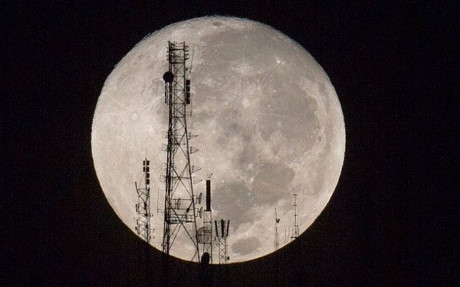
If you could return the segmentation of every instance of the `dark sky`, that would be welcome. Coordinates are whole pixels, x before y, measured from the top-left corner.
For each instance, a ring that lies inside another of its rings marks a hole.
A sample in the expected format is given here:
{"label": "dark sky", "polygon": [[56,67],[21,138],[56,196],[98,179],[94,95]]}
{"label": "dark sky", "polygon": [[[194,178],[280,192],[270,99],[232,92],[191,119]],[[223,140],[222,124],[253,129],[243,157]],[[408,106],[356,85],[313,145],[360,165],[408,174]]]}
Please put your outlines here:
{"label": "dark sky", "polygon": [[[205,5],[192,1],[126,1],[115,4],[104,1],[69,1],[66,5],[43,1],[10,1],[0,9],[3,32],[2,75],[4,86],[1,123],[2,153],[2,217],[7,219],[3,229],[0,286],[156,286],[162,282],[160,253],[150,249],[118,219],[107,202],[99,185],[92,162],[90,141],[92,117],[104,81],[121,58],[149,33],[175,22],[205,15],[225,15],[249,18],[272,26],[298,42],[309,51],[329,75],[341,102],[345,120],[347,141],[344,167],[336,190],[325,210],[311,227],[294,243],[276,253],[254,261],[210,270],[205,274],[215,286],[291,286],[452,285],[459,284],[458,272],[453,268],[459,257],[458,217],[457,146],[453,139],[458,133],[459,93],[459,57],[454,55],[459,46],[458,6],[439,1],[355,1],[349,3],[325,1],[295,1],[235,2],[207,1]],[[200,282],[199,267],[174,261],[170,270],[170,284],[185,285]]]}

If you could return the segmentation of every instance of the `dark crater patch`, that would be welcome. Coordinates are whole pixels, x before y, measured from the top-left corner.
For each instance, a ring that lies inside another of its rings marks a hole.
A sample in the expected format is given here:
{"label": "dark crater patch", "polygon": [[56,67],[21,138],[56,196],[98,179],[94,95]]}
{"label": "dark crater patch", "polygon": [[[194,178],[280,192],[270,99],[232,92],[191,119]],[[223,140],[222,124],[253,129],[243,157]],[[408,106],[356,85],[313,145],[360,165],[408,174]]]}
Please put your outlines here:
{"label": "dark crater patch", "polygon": [[261,246],[261,242],[255,237],[249,237],[251,238],[241,239],[236,242],[237,243],[232,244],[231,248],[233,252],[237,253],[242,255],[251,253],[252,252]]}
{"label": "dark crater patch", "polygon": [[248,213],[255,203],[253,195],[243,184],[237,183],[229,183],[227,184],[219,185],[213,195],[213,199],[212,203],[215,209],[219,212],[219,216],[223,218],[229,218],[231,221],[231,225],[236,228],[241,223],[249,222],[251,218]]}
{"label": "dark crater patch", "polygon": [[268,204],[270,205],[276,203],[280,199],[284,197],[286,193],[289,193],[289,187],[296,173],[284,163],[265,163],[257,174],[254,180],[253,187],[253,193],[256,201],[260,204]]}
{"label": "dark crater patch", "polygon": [[[259,119],[259,125],[262,137],[267,141],[275,129],[272,127],[279,121],[281,125],[278,127],[286,138],[295,140],[296,144],[291,147],[297,152],[302,152],[311,148],[314,142],[304,142],[299,147],[298,142],[303,141],[316,131],[319,126],[315,113],[318,105],[316,101],[313,97],[304,95],[304,91],[295,86],[281,89],[277,86],[273,86],[278,92],[272,92],[268,89],[264,90],[269,97],[262,98],[261,106],[265,108]],[[283,79],[277,79],[276,82],[281,82]]]}

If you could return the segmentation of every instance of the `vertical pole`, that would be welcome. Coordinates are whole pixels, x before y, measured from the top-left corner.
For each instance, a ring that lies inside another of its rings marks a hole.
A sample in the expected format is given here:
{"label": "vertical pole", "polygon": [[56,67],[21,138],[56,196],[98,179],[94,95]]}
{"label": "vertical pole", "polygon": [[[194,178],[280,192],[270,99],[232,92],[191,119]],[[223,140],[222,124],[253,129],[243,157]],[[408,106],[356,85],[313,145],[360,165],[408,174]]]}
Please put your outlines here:
{"label": "vertical pole", "polygon": [[278,224],[279,220],[277,216],[277,211],[275,208],[275,236],[274,247],[276,251],[279,247],[279,241],[278,228]]}

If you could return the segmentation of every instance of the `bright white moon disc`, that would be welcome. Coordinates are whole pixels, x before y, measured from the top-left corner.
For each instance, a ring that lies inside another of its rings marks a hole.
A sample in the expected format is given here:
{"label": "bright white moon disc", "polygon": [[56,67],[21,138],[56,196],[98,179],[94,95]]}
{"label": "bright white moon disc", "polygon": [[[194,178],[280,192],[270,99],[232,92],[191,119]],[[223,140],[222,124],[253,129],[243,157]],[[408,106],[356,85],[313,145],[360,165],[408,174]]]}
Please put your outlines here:
{"label": "bright white moon disc", "polygon": [[[231,219],[228,241],[229,262],[242,262],[269,254],[274,251],[275,233],[275,208],[280,219],[278,226],[279,247],[289,244],[294,228],[294,193],[297,194],[297,221],[301,234],[311,225],[325,207],[337,184],[343,164],[345,147],[345,130],[342,110],[336,93],[328,77],[312,56],[298,44],[280,32],[266,25],[248,20],[226,17],[205,17],[173,24],[146,37],[131,50],[116,66],[105,82],[95,110],[92,131],[92,152],[96,173],[103,191],[114,211],[127,226],[135,232],[137,194],[133,183],[142,179],[142,160],[147,157],[151,162],[151,195],[153,238],[150,243],[160,251],[163,234],[163,214],[157,212],[157,208],[162,209],[164,184],[160,179],[165,173],[166,154],[161,148],[166,142],[164,135],[168,125],[168,110],[164,100],[164,82],[161,75],[168,70],[166,55],[168,41],[186,42],[193,56],[192,70],[190,75],[192,91],[192,115],[188,120],[188,130],[197,135],[190,143],[201,151],[191,154],[191,164],[202,168],[197,176],[204,179],[212,172],[212,206],[214,219]],[[170,255],[190,261],[189,243],[179,237],[171,248]],[[195,193],[205,192],[204,181],[194,186]]]}

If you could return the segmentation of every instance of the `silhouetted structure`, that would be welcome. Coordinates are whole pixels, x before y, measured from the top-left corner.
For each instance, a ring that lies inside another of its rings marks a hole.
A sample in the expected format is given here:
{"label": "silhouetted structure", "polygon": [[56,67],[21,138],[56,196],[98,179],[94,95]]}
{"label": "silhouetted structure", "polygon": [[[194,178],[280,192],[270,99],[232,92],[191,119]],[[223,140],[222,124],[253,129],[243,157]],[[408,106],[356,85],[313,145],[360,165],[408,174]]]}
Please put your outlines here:
{"label": "silhouetted structure", "polygon": [[276,251],[279,247],[279,239],[278,228],[278,224],[280,220],[280,218],[278,218],[276,208],[275,210],[275,233],[274,248]]}
{"label": "silhouetted structure", "polygon": [[226,221],[222,219],[218,221],[214,221],[215,225],[216,237],[216,243],[218,247],[219,260],[219,264],[226,264],[229,259],[230,259],[227,254],[227,238],[229,233],[229,229],[230,221],[228,220]]}
{"label": "silhouetted structure", "polygon": [[294,196],[294,227],[294,231],[292,236],[291,237],[291,241],[295,239],[299,236],[299,228],[297,222],[297,216],[296,209],[297,205],[296,200],[297,194],[293,194]]}
{"label": "silhouetted structure", "polygon": [[163,239],[162,244],[163,252],[169,255],[175,240],[181,232],[190,239],[194,250],[190,260],[200,262],[200,251],[198,243],[197,224],[197,198],[195,197],[193,188],[194,180],[191,173],[200,168],[194,167],[190,164],[190,155],[198,150],[190,145],[189,141],[193,136],[188,132],[187,125],[187,106],[191,103],[190,82],[187,76],[188,72],[186,62],[189,58],[189,53],[188,46],[184,43],[168,42],[168,48],[167,57],[169,65],[169,70],[163,74],[163,78],[165,82],[165,102],[168,106],[169,110],[169,116],[167,136],[167,144],[164,149],[167,153],[166,173],[164,178],[165,184],[164,220]]}
{"label": "silhouetted structure", "polygon": [[203,226],[198,229],[198,243],[202,245],[202,253],[207,255],[209,258],[209,262],[212,263],[213,246],[212,225],[212,221],[211,198],[211,180],[208,178],[206,181],[206,208],[203,213]]}
{"label": "silhouetted structure", "polygon": [[152,231],[150,227],[150,219],[151,215],[150,208],[150,166],[149,168],[150,161],[146,159],[143,162],[143,176],[144,186],[138,186],[136,181],[135,183],[138,199],[136,206],[137,217],[135,230],[136,230],[138,235],[148,243],[152,237]]}

